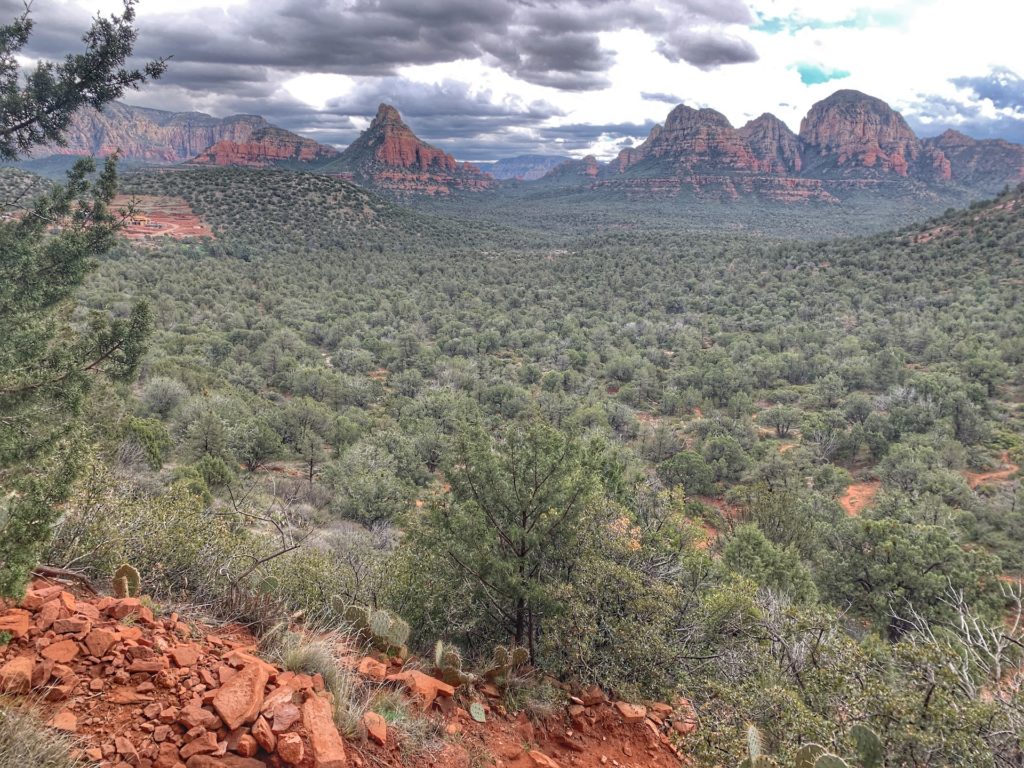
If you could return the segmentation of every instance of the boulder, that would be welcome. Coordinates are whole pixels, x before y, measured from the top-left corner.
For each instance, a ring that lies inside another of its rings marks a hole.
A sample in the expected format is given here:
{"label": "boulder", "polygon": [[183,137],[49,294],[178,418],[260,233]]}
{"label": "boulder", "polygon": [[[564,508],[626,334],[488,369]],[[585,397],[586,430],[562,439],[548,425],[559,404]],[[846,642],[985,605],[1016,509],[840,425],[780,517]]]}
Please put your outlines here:
{"label": "boulder", "polygon": [[365,728],[370,739],[380,745],[384,745],[387,740],[387,724],[383,717],[373,711],[369,711],[364,714],[362,721]]}
{"label": "boulder", "polygon": [[316,768],[346,768],[347,762],[343,741],[334,722],[331,704],[328,700],[317,695],[310,695],[303,704],[303,723],[310,740],[312,755]]}
{"label": "boulder", "polygon": [[617,701],[614,706],[618,711],[624,722],[630,724],[643,722],[647,715],[646,707],[639,705],[630,704],[622,701]]}
{"label": "boulder", "polygon": [[385,680],[389,682],[397,682],[404,686],[412,696],[420,702],[424,709],[428,709],[438,696],[451,697],[456,692],[454,687],[417,670],[409,670],[390,675]]}
{"label": "boulder", "polygon": [[17,657],[4,664],[0,669],[0,693],[26,694],[32,689],[32,681],[35,663],[31,657]]}
{"label": "boulder", "polygon": [[286,733],[279,738],[277,743],[276,752],[283,762],[292,766],[297,766],[302,763],[305,751],[302,739],[297,733]]}
{"label": "boulder", "polygon": [[24,638],[28,633],[30,625],[30,616],[29,612],[18,609],[12,609],[0,617],[0,632],[7,632],[15,638]]}
{"label": "boulder", "polygon": [[269,676],[264,664],[250,664],[236,674],[216,692],[211,703],[227,727],[232,730],[244,724],[253,722],[259,714],[264,700],[264,692]]}

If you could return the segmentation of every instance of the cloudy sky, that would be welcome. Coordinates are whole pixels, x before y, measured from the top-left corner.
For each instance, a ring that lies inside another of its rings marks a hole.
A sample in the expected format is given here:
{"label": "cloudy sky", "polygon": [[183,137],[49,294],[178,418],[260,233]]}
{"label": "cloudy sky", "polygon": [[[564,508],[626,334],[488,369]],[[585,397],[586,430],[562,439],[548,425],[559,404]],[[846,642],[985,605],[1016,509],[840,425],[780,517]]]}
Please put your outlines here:
{"label": "cloudy sky", "polygon": [[[773,112],[796,130],[811,104],[840,88],[854,88],[880,97],[899,109],[921,135],[934,135],[951,126],[979,138],[999,137],[1024,143],[1024,4],[1013,0],[635,0],[139,0],[137,52],[145,57],[174,56],[165,78],[124,100],[129,103],[171,110],[197,110],[220,116],[237,113],[261,114],[278,125],[343,147],[365,128],[381,100],[396,105],[419,136],[467,160],[485,160],[525,153],[611,156],[622,147],[638,141],[677,103],[719,109],[737,126],[765,112]],[[38,31],[26,53],[30,57],[55,56],[72,49],[92,14],[118,11],[119,0],[32,0]],[[22,0],[0,0],[5,17],[15,16]]]}

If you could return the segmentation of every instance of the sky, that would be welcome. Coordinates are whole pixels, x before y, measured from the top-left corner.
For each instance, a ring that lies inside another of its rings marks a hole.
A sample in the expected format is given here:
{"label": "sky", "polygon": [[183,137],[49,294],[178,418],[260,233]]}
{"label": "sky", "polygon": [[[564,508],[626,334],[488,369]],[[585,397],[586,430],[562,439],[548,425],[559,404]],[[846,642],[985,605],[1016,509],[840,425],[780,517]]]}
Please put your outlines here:
{"label": "sky", "polygon": [[[1001,138],[1024,144],[1024,3],[1012,0],[592,0],[139,0],[137,54],[143,59],[172,55],[167,75],[122,99],[129,104],[179,111],[201,111],[214,115],[261,114],[274,124],[343,148],[368,125],[381,101],[395,105],[418,136],[464,160],[485,161],[527,153],[609,157],[641,140],[677,104],[717,109],[736,126],[770,111],[796,131],[811,105],[838,89],[852,88],[883,99],[900,111],[919,135],[930,136],[952,127],[977,138]],[[93,14],[118,12],[120,0],[32,0],[36,30],[22,63],[74,51]],[[1,17],[13,18],[23,7],[21,0],[0,0]]]}

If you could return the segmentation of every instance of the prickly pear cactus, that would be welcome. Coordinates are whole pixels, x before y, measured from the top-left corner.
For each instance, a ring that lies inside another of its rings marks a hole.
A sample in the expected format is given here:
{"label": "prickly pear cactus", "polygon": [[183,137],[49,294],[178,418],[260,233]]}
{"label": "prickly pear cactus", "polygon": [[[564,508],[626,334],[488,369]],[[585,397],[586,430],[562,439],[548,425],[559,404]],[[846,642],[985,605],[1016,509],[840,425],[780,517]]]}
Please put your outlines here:
{"label": "prickly pear cactus", "polygon": [[115,594],[118,598],[133,597],[138,597],[141,591],[141,577],[139,571],[129,564],[125,563],[118,567],[113,576],[113,586]]}
{"label": "prickly pear cactus", "polygon": [[870,728],[861,724],[855,724],[850,731],[850,738],[854,745],[859,763],[862,768],[881,768],[884,760],[884,748],[878,735]]}
{"label": "prickly pear cactus", "polygon": [[486,722],[486,715],[482,704],[478,702],[473,702],[470,706],[470,714],[474,721],[481,723]]}
{"label": "prickly pear cactus", "polygon": [[826,754],[819,756],[815,763],[815,768],[850,768],[849,764],[841,757],[831,754]]}
{"label": "prickly pear cactus", "polygon": [[794,764],[794,768],[814,768],[816,760],[826,752],[825,748],[821,745],[814,743],[810,743],[802,747],[796,752]]}

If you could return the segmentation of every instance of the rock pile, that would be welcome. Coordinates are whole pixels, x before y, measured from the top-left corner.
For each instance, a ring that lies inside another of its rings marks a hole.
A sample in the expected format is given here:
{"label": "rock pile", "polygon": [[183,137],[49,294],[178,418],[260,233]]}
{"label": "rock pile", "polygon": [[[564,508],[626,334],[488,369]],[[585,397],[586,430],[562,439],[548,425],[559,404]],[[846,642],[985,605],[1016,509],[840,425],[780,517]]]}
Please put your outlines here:
{"label": "rock pile", "polygon": [[82,756],[107,768],[254,768],[294,766],[301,768],[346,768],[349,764],[343,741],[334,723],[332,703],[320,675],[310,676],[285,672],[256,657],[245,644],[215,636],[195,637],[192,627],[174,616],[158,620],[144,603],[136,598],[80,600],[60,586],[35,585],[19,606],[0,612],[0,629],[13,637],[0,651],[0,693],[36,695],[53,708],[49,725],[83,737]]}

